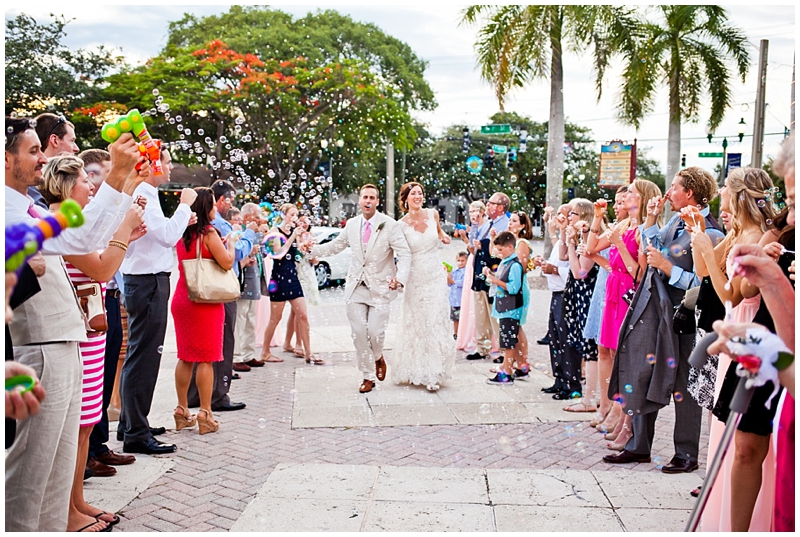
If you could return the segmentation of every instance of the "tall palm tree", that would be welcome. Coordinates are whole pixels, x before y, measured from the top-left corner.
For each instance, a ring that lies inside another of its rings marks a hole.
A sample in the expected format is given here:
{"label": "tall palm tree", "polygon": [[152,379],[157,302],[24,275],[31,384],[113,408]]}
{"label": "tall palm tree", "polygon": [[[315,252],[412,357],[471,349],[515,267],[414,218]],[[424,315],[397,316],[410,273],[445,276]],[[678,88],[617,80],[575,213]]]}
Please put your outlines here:
{"label": "tall palm tree", "polygon": [[564,119],[562,51],[565,45],[571,50],[578,52],[592,45],[596,78],[595,84],[600,98],[602,78],[613,51],[610,45],[632,49],[636,46],[628,41],[634,38],[637,22],[630,9],[622,7],[581,5],[508,5],[498,6],[476,5],[463,9],[461,23],[472,24],[483,22],[475,45],[482,77],[493,84],[501,112],[507,94],[515,87],[521,87],[535,78],[550,78],[550,110],[548,126],[547,188],[546,200],[548,206],[558,207],[562,201],[564,166]]}
{"label": "tall palm tree", "polygon": [[734,60],[737,72],[743,83],[750,64],[746,38],[743,32],[729,23],[727,11],[721,6],[663,5],[651,8],[660,19],[657,23],[645,22],[642,27],[642,39],[628,42],[619,48],[624,58],[624,68],[617,111],[619,119],[624,123],[639,127],[642,119],[653,110],[656,93],[661,82],[667,82],[669,90],[669,120],[667,166],[667,185],[672,175],[679,169],[681,122],[698,122],[702,96],[707,92],[711,102],[710,126],[713,130],[721,123],[725,112],[731,105],[731,71],[727,64],[729,58]]}

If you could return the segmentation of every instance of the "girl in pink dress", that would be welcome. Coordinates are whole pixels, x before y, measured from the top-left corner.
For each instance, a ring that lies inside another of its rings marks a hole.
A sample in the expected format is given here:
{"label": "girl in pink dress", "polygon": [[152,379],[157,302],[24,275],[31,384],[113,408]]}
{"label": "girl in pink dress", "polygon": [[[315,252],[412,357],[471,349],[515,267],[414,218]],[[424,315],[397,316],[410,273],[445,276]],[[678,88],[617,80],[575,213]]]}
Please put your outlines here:
{"label": "girl in pink dress", "polygon": [[484,223],[486,219],[484,202],[474,200],[469,207],[470,226],[468,230],[460,230],[457,234],[465,243],[469,253],[463,283],[460,319],[456,343],[457,349],[472,353],[477,349],[476,330],[474,311],[473,292],[471,288],[474,276],[474,248],[471,244],[471,238]]}

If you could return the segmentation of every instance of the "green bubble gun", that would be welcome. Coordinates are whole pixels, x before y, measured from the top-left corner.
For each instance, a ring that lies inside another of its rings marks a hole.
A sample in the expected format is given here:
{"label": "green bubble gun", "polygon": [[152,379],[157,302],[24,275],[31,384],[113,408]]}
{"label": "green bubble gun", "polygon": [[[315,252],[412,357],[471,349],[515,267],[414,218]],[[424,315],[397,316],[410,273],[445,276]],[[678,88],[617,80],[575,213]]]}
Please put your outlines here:
{"label": "green bubble gun", "polygon": [[147,156],[151,164],[154,176],[158,176],[163,174],[163,170],[160,159],[160,147],[148,132],[142,116],[138,109],[132,109],[126,114],[118,117],[116,121],[108,123],[102,128],[101,133],[102,138],[109,143],[113,143],[125,132],[132,132],[138,139],[144,147]]}

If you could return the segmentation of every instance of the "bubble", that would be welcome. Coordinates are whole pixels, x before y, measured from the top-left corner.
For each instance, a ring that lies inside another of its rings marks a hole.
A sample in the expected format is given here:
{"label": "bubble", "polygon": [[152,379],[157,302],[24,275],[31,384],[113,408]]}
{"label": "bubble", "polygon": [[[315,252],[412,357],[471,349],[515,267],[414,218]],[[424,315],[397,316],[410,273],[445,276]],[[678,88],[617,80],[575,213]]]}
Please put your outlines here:
{"label": "bubble", "polygon": [[633,410],[629,410],[631,409],[627,410],[627,414],[631,416],[633,415]]}
{"label": "bubble", "polygon": [[668,358],[667,359],[667,364],[669,368],[675,368],[676,366],[676,362],[675,358],[671,357],[670,357]]}
{"label": "bubble", "polygon": [[176,115],[175,118],[176,121],[180,123],[181,121],[182,123],[182,116],[178,115]]}
{"label": "bubble", "polygon": [[158,346],[157,350],[158,354],[162,354],[163,352],[163,346],[159,345],[161,346]]}
{"label": "bubble", "polygon": [[773,221],[772,219],[767,219],[766,222],[767,225],[772,225]]}
{"label": "bubble", "polygon": [[568,438],[569,438],[573,437],[575,433],[574,431],[574,427],[571,425],[566,425],[565,428],[565,433]]}
{"label": "bubble", "polygon": [[678,244],[672,244],[674,245],[670,246],[670,254],[676,257],[680,257],[682,254],[683,256],[683,251],[682,247]]}
{"label": "bubble", "polygon": [[682,393],[678,392],[675,392],[673,395],[675,402],[678,402],[676,403],[682,402],[683,398],[683,397]]}
{"label": "bubble", "polygon": [[630,384],[626,384],[624,387],[625,392],[629,394],[633,392],[633,386]]}
{"label": "bubble", "polygon": [[267,420],[263,418],[260,418],[258,421],[258,427],[263,429],[264,428],[265,428],[267,424]]}
{"label": "bubble", "polygon": [[485,415],[489,413],[490,411],[490,406],[487,404],[483,404],[479,406],[479,413],[483,415]]}
{"label": "bubble", "polygon": [[286,243],[286,238],[279,232],[275,232],[265,236],[263,245],[265,253],[274,259],[281,257],[277,254],[283,248]]}
{"label": "bubble", "polygon": [[277,291],[278,287],[277,283],[273,278],[268,284],[268,291],[269,293],[273,293]]}
{"label": "bubble", "polygon": [[782,194],[778,189],[775,193],[775,197],[776,199],[780,199],[784,196]]}
{"label": "bubble", "polygon": [[570,394],[570,398],[573,399],[577,399],[581,398],[581,394],[582,393],[575,391]]}
{"label": "bubble", "polygon": [[202,136],[204,135],[204,129],[198,129],[197,131],[197,135]]}
{"label": "bubble", "polygon": [[612,399],[619,404],[620,404],[621,408],[626,406],[626,399],[624,395],[620,394],[615,394],[613,398]]}
{"label": "bubble", "polygon": [[656,361],[656,356],[653,354],[648,354],[646,357],[646,362],[650,365],[654,365]]}
{"label": "bubble", "polygon": [[158,96],[159,95],[159,91],[158,89],[154,89],[153,88],[152,93],[154,96]]}
{"label": "bubble", "polygon": [[582,453],[585,452],[586,445],[584,442],[580,442],[580,441],[576,443],[576,447],[578,450],[578,451]]}
{"label": "bubble", "polygon": [[757,204],[759,208],[763,208],[767,205],[765,200],[761,199],[757,201]]}
{"label": "bubble", "polygon": [[657,456],[653,458],[653,463],[655,467],[655,468],[659,470],[663,468],[663,462],[661,458],[662,457]]}

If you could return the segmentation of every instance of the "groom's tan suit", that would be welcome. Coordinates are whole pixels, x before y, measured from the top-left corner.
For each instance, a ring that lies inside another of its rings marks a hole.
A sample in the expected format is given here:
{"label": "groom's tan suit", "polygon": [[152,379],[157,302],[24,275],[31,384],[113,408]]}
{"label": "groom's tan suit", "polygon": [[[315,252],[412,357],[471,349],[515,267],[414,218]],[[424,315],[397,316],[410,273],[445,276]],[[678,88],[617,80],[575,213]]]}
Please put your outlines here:
{"label": "groom's tan suit", "polygon": [[336,254],[351,246],[351,260],[346,280],[345,295],[348,319],[350,323],[360,369],[367,380],[376,381],[375,362],[382,356],[385,331],[389,319],[390,303],[397,295],[397,291],[389,289],[389,279],[394,278],[403,285],[407,281],[410,268],[410,252],[404,235],[397,221],[377,211],[369,221],[369,238],[367,242],[363,241],[367,222],[362,215],[349,219],[342,233],[329,243],[312,247],[311,257],[328,257]]}

